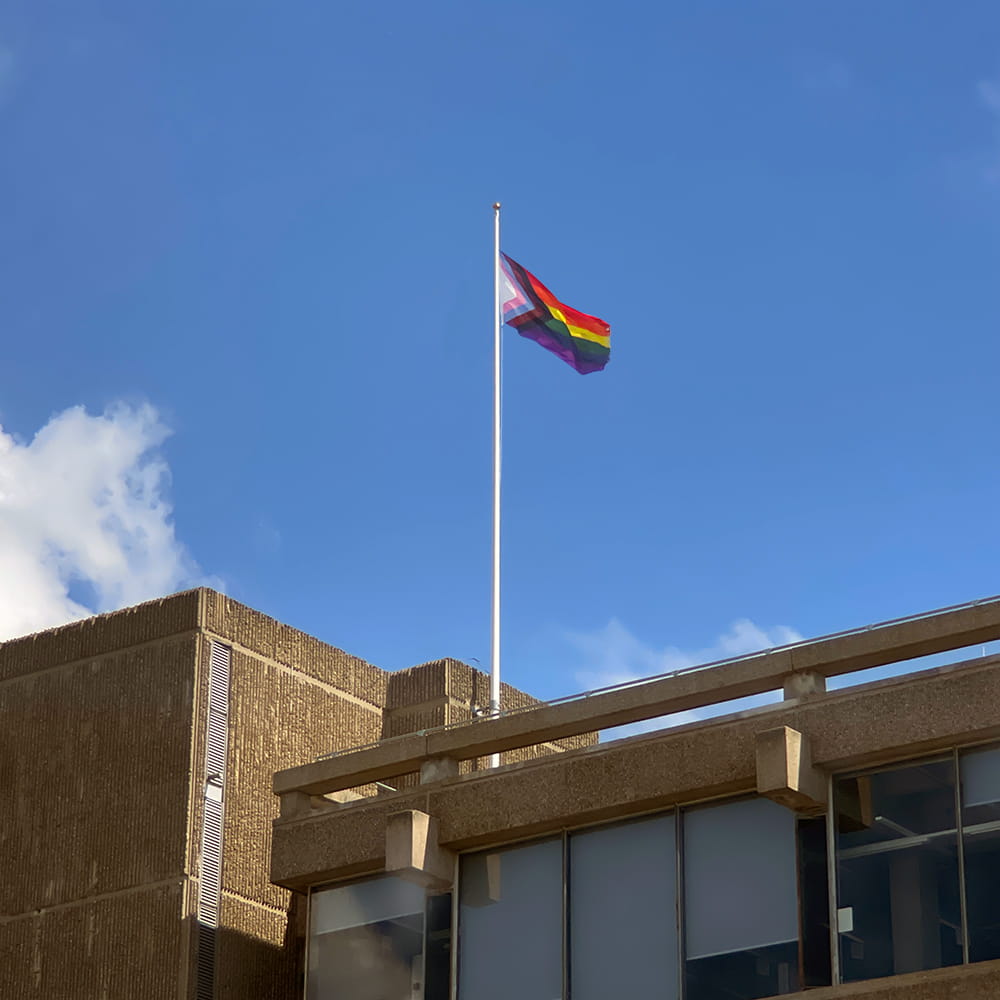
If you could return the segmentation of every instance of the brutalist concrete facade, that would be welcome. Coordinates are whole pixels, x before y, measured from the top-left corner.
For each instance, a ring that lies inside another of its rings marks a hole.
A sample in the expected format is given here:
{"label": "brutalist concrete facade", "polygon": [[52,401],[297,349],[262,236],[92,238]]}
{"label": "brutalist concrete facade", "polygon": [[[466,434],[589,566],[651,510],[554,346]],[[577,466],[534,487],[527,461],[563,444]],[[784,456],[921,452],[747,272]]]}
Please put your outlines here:
{"label": "brutalist concrete facade", "polygon": [[[755,796],[768,798],[800,816],[826,823],[830,844],[836,836],[830,796],[840,776],[867,769],[889,768],[933,755],[960,755],[1000,746],[1000,660],[967,647],[1000,639],[1000,599],[993,599],[779,649],[558,704],[547,705],[465,725],[399,737],[334,759],[306,762],[275,775],[274,786],[283,803],[272,841],[271,879],[300,893],[385,875],[451,886],[463,852],[497,851],[538,838],[564,838],[592,826]],[[1000,997],[1000,959],[868,980],[827,984],[793,996],[820,1000],[983,1000]],[[513,754],[520,747],[777,689],[785,700],[766,707],[542,758],[515,762],[490,772],[460,773],[459,763],[495,751]],[[961,650],[949,664],[827,693],[826,678],[952,650]],[[330,801],[331,793],[368,781],[392,782],[395,774],[425,768],[422,783],[390,794],[345,802]],[[835,952],[839,917],[831,909],[826,933]],[[446,858],[455,862],[449,877]]]}
{"label": "brutalist concrete facade", "polygon": [[[301,996],[301,919],[292,893],[269,878],[271,824],[279,809],[271,788],[273,772],[334,751],[415,729],[466,720],[486,697],[487,680],[465,664],[445,660],[391,674],[206,588],[0,644],[0,858],[0,997],[28,1000],[193,1000],[207,997],[288,1000]],[[223,802],[221,898],[211,935],[198,931],[206,785],[215,782]],[[205,773],[212,648],[225,651],[229,661],[225,770],[220,777]],[[526,696],[507,688],[510,704],[524,704]]]}

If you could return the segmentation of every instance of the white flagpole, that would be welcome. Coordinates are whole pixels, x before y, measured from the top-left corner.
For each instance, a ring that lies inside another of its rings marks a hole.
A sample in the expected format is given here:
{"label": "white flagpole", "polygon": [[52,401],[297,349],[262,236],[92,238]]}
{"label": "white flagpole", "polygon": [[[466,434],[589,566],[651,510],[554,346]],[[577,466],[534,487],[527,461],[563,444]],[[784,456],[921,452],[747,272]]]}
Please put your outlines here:
{"label": "white flagpole", "polygon": [[[500,531],[501,467],[501,297],[500,289],[501,277],[500,252],[500,202],[493,204],[494,214],[494,395],[493,418],[493,527],[492,572],[491,662],[490,679],[490,714],[493,718],[500,715]],[[490,759],[490,767],[500,767],[500,753],[493,753]]]}

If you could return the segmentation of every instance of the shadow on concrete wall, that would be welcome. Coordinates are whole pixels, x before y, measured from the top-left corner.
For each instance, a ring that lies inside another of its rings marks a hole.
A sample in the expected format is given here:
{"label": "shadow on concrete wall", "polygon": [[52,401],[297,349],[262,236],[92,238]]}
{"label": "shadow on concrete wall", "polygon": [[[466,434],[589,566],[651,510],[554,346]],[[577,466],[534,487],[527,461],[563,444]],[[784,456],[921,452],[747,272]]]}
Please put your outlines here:
{"label": "shadow on concrete wall", "polygon": [[[289,1000],[302,1000],[305,966],[306,896],[293,894],[283,942],[279,945],[227,927],[208,929],[200,926],[191,918],[190,925],[194,943],[188,994],[189,1000]],[[214,954],[205,959],[204,948],[214,937]],[[210,993],[207,987],[210,982],[215,984]]]}

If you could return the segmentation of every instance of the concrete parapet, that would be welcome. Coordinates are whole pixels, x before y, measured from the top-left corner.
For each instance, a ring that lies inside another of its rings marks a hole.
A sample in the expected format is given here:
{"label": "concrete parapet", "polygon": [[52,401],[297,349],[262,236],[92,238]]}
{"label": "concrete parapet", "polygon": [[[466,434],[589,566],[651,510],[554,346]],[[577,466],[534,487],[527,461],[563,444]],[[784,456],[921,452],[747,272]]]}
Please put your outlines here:
{"label": "concrete parapet", "polygon": [[[831,645],[830,660],[824,661],[812,654],[812,669],[798,669],[794,659],[799,647],[782,648],[712,667],[601,692],[581,698],[457,726],[403,736],[339,756],[276,772],[272,789],[279,795],[291,790],[320,794],[419,771],[425,761],[438,756],[466,760],[562,739],[579,734],[709,706],[778,689],[800,701],[807,701],[825,688],[825,678],[871,667],[876,662],[890,663],[900,658],[892,655],[889,636],[880,637],[884,647],[879,653],[870,650],[854,662],[841,653],[842,637],[816,641],[815,646]],[[947,649],[963,645],[965,633],[948,641],[938,631],[924,641],[923,650],[935,646]],[[1000,656],[970,661],[979,664],[1000,663]],[[1000,614],[993,630],[1000,639]],[[864,633],[872,646],[875,630]],[[887,633],[904,626],[886,626]],[[916,640],[908,642],[906,648],[913,649]]]}
{"label": "concrete parapet", "polygon": [[[783,702],[746,712],[530,761],[318,811],[302,819],[276,821],[270,875],[277,884],[301,891],[316,883],[383,871],[386,815],[415,808],[437,818],[443,847],[458,851],[560,832],[565,829],[728,796],[758,792],[758,734],[786,728],[809,738],[804,757],[801,740],[790,784],[819,801],[822,797],[800,773],[804,758],[824,773],[871,766],[1000,738],[1000,670],[996,659],[986,658],[832,692],[821,698]],[[787,782],[794,752],[787,744],[779,757],[778,780]]]}

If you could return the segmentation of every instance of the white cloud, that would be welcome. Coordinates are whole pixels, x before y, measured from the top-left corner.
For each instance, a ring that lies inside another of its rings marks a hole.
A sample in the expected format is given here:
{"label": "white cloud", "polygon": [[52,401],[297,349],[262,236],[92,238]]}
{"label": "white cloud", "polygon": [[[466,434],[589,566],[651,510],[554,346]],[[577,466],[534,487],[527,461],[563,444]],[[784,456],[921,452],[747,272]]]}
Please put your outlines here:
{"label": "white cloud", "polygon": [[163,494],[169,480],[169,469],[158,449],[170,432],[150,405],[134,407],[118,404],[99,416],[89,415],[83,407],[74,407],[52,417],[28,444],[20,441],[0,428],[0,640],[163,595],[194,582],[197,567],[175,537],[170,506]]}
{"label": "white cloud", "polygon": [[[801,635],[787,625],[763,629],[748,619],[739,619],[709,644],[699,649],[686,651],[674,646],[657,649],[634,636],[618,619],[611,619],[604,628],[592,633],[567,633],[567,638],[583,656],[585,666],[576,674],[576,681],[589,690],[636,681],[646,678],[802,640]],[[603,738],[615,738],[701,720],[724,712],[753,707],[773,701],[774,697],[766,694],[740,700],[738,705],[731,703],[723,707],[716,706],[694,711],[688,711],[606,731]]]}

